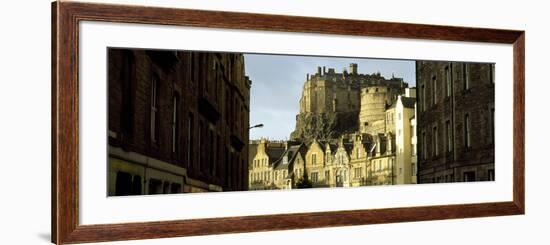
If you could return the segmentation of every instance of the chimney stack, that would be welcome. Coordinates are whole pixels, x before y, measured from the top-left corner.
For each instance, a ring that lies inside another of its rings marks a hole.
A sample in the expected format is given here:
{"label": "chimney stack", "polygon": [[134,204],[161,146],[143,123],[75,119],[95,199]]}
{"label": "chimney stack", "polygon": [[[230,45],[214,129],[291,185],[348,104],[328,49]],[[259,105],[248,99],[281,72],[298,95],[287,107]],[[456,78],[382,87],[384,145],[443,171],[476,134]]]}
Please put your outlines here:
{"label": "chimney stack", "polygon": [[356,75],[357,75],[358,72],[357,71],[358,65],[355,63],[351,63],[349,67],[350,67],[349,69],[351,74]]}

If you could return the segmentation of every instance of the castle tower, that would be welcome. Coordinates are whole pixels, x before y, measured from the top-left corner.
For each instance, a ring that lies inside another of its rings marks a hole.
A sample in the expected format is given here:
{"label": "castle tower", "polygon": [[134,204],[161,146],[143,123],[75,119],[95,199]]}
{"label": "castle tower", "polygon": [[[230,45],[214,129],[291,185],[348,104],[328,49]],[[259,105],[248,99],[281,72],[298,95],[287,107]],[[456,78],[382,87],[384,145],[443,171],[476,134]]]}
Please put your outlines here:
{"label": "castle tower", "polygon": [[361,99],[359,117],[359,129],[361,133],[368,133],[374,135],[380,133],[384,133],[385,121],[385,113],[387,102],[391,96],[386,86],[372,86],[366,88],[361,91]]}

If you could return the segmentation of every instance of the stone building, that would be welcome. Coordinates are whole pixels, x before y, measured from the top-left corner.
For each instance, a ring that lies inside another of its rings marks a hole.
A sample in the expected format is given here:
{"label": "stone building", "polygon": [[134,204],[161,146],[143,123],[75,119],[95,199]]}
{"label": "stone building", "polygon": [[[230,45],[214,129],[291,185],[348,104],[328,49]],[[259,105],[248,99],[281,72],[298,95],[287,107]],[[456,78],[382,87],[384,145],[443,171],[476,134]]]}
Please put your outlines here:
{"label": "stone building", "polygon": [[255,148],[255,153],[249,165],[249,190],[289,189],[292,189],[296,182],[303,178],[305,169],[305,163],[304,156],[306,152],[306,148],[303,143],[286,141],[269,141],[265,139],[257,141],[251,141],[252,148]]}
{"label": "stone building", "polygon": [[[337,139],[344,134],[350,134],[358,131],[360,124],[359,115],[362,110],[365,117],[372,121],[382,119],[385,107],[399,94],[401,94],[408,85],[403,79],[394,77],[387,79],[378,73],[370,74],[358,74],[358,65],[351,63],[348,71],[344,69],[341,73],[336,73],[334,68],[318,67],[315,74],[307,74],[300,100],[300,111],[296,118],[296,127],[290,138],[294,140],[300,140],[309,143],[315,138],[324,141]],[[369,107],[374,103],[379,110],[373,113],[375,119],[366,114],[365,105],[361,106],[366,103]],[[378,95],[377,91],[381,92],[380,96],[370,96],[374,94]],[[361,121],[363,126],[368,121]],[[365,92],[369,98],[365,98]],[[378,101],[378,97],[383,98]]]}
{"label": "stone building", "polygon": [[367,180],[367,185],[389,185],[393,184],[394,168],[395,157],[394,146],[394,139],[392,133],[381,133],[374,136],[374,142],[367,160],[366,172]]}
{"label": "stone building", "polygon": [[494,64],[481,63],[423,61],[416,61],[416,68],[418,95],[417,129],[418,135],[418,170],[417,177],[419,183],[481,181],[495,180],[494,160]]}
{"label": "stone building", "polygon": [[353,146],[350,155],[350,176],[350,186],[362,186],[367,185],[367,163],[369,150],[372,145],[372,139],[371,135],[366,134],[362,133],[358,133],[351,135],[353,144]]}
{"label": "stone building", "polygon": [[392,184],[405,184],[416,183],[413,178],[416,167],[415,155],[416,156],[414,144],[412,140],[415,133],[415,129],[413,125],[411,125],[411,118],[414,118],[415,112],[416,99],[399,95],[397,99],[386,111],[387,122],[386,125],[386,132],[394,136],[395,145],[394,154],[395,154],[393,170],[393,177]]}
{"label": "stone building", "polygon": [[248,185],[248,146],[244,143],[248,141],[249,100],[251,83],[245,75],[243,54],[235,53],[219,53],[180,51],[159,51],[110,48],[108,54],[108,194],[112,196],[127,195],[214,191],[247,190]]}

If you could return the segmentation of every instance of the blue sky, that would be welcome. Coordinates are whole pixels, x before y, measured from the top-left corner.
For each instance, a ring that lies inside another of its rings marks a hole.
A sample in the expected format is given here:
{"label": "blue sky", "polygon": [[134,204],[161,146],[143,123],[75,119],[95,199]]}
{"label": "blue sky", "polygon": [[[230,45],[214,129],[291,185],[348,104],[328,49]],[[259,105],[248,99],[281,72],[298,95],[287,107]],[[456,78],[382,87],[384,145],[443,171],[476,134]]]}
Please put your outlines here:
{"label": "blue sky", "polygon": [[252,82],[250,104],[250,125],[264,124],[264,128],[255,128],[250,130],[250,139],[257,139],[261,137],[272,139],[288,139],[295,126],[295,118],[299,111],[299,100],[301,96],[302,88],[307,73],[314,74],[319,66],[329,68],[334,68],[337,73],[341,73],[344,68],[348,68],[350,63],[358,63],[358,73],[371,74],[379,71],[385,78],[396,77],[401,77],[411,86],[415,86],[415,62],[410,60],[396,60],[347,58],[279,55],[255,54],[245,54],[245,70]]}

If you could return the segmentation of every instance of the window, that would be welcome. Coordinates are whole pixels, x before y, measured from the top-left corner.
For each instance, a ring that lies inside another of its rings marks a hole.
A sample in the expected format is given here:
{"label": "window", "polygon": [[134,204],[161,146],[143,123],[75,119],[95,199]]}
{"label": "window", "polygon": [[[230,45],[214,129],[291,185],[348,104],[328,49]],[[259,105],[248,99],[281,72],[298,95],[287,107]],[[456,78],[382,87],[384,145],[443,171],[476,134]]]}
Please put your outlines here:
{"label": "window", "polygon": [[151,103],[150,114],[150,137],[152,142],[156,144],[158,137],[157,131],[158,107],[158,84],[157,80],[154,76],[151,82],[151,92],[150,90],[151,96],[151,100],[150,105]]}
{"label": "window", "polygon": [[469,114],[465,114],[464,119],[464,145],[467,149],[468,148],[471,146],[470,137],[470,119]]}
{"label": "window", "polygon": [[437,127],[433,127],[433,139],[432,143],[433,145],[432,144],[433,148],[432,146],[433,152],[433,156],[438,156],[438,136]]}
{"label": "window", "polygon": [[133,178],[132,189],[132,194],[135,195],[141,195],[142,193],[142,180],[141,176],[137,175],[136,174]]}
{"label": "window", "polygon": [[122,196],[131,195],[132,193],[132,176],[130,173],[122,172],[117,172],[116,176],[115,191],[115,195],[118,196]]}
{"label": "window", "polygon": [[187,144],[187,150],[188,148],[187,156],[188,166],[192,166],[191,165],[193,159],[192,157],[194,153],[193,150],[194,138],[193,140],[194,128],[194,118],[193,113],[189,113],[188,117],[188,121]]}
{"label": "window", "polygon": [[198,157],[199,155],[198,161],[195,162],[196,165],[198,163],[202,170],[203,167],[204,169],[205,164],[203,163],[203,159],[202,155],[205,151],[204,147],[203,136],[204,127],[203,122],[199,120],[199,124],[198,139],[197,144],[199,148],[199,152]]}
{"label": "window", "polygon": [[169,191],[170,186],[170,182],[166,181],[163,183],[163,194],[167,194],[171,193]]}
{"label": "window", "polygon": [[489,82],[492,84],[494,84],[495,72],[495,64],[489,64]]}
{"label": "window", "polygon": [[446,66],[445,68],[445,72],[446,90],[446,96],[449,97],[451,96],[452,90],[452,74],[450,69],[449,66]]}
{"label": "window", "polygon": [[427,159],[427,152],[426,133],[424,132],[422,132],[422,155],[423,159]]}
{"label": "window", "polygon": [[453,149],[452,131],[451,124],[450,125],[450,120],[447,120],[446,123],[446,128],[447,146],[447,152],[451,152]]}
{"label": "window", "polygon": [[197,80],[198,71],[197,66],[198,68],[197,60],[197,56],[196,54],[192,52],[190,56],[191,56],[191,77],[190,81],[192,85],[193,83],[193,82]]}
{"label": "window", "polygon": [[210,129],[208,134],[209,138],[209,148],[210,154],[208,154],[208,155],[210,162],[210,174],[213,175],[214,175],[215,171],[215,166],[216,160],[215,162],[216,152],[216,148],[215,135],[213,130],[211,129]]}
{"label": "window", "polygon": [[181,191],[181,185],[177,183],[172,183],[171,188],[171,193],[180,193]]}
{"label": "window", "polygon": [[179,150],[179,111],[178,113],[179,107],[179,97],[176,93],[173,97],[173,104],[172,125],[172,152],[176,154]]}
{"label": "window", "polygon": [[472,182],[476,180],[476,176],[475,171],[468,171],[463,173],[463,181],[466,182]]}
{"label": "window", "polygon": [[313,172],[312,175],[312,182],[317,182],[318,180],[318,173],[317,172]]}
{"label": "window", "polygon": [[411,163],[411,169],[412,175],[416,175],[417,174],[416,171],[416,164],[415,163]]}
{"label": "window", "polygon": [[162,194],[162,181],[157,179],[149,179],[149,183],[148,190],[149,188],[148,194]]}
{"label": "window", "polygon": [[121,100],[122,104],[121,111],[121,133],[120,137],[123,141],[127,140],[131,140],[133,134],[134,124],[134,106],[133,102],[134,98],[134,87],[133,83],[135,79],[134,77],[135,69],[135,63],[133,51],[127,50],[124,53],[122,66],[121,71],[122,71],[121,76],[122,81]]}
{"label": "window", "polygon": [[422,84],[420,93],[422,100],[422,104],[421,102],[422,107],[422,111],[425,111],[426,109],[426,105],[425,90],[425,86],[423,85]]}
{"label": "window", "polygon": [[432,105],[435,105],[437,102],[437,80],[436,76],[433,76],[432,79]]}
{"label": "window", "polygon": [[463,66],[463,78],[464,90],[468,90],[470,88],[470,84],[469,78],[470,74],[469,73],[469,65],[466,63],[464,63]]}
{"label": "window", "polygon": [[330,181],[330,172],[331,171],[327,170],[325,172],[325,181],[328,182]]}
{"label": "window", "polygon": [[316,165],[316,154],[312,154],[312,165]]}
{"label": "window", "polygon": [[490,139],[490,143],[494,143],[495,136],[495,132],[494,123],[495,125],[494,116],[494,108],[491,108],[490,111],[490,121],[489,119],[490,127],[490,133],[491,131]]}

